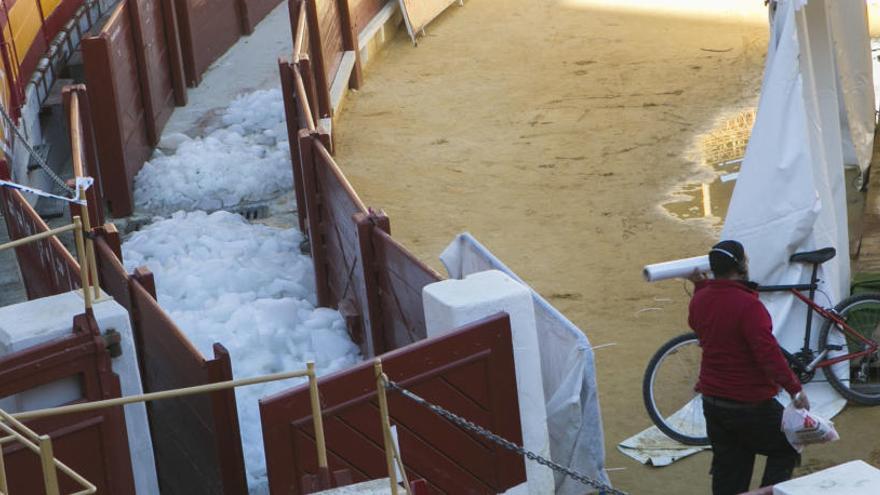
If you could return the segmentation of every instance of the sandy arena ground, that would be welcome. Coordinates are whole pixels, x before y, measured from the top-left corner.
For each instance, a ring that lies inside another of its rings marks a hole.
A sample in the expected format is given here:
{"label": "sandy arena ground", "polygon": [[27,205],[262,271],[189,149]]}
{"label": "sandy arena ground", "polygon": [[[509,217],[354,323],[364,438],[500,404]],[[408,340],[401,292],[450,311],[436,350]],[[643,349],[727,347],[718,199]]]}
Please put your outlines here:
{"label": "sandy arena ground", "polygon": [[[595,7],[614,2],[571,0],[565,5],[551,0],[478,0],[453,8],[428,27],[428,36],[414,49],[402,31],[369,68],[364,89],[350,96],[336,129],[337,159],[367,204],[388,211],[394,235],[422,259],[440,268],[436,257],[457,232],[470,231],[590,335],[593,344],[618,343],[596,352],[608,465],[614,485],[633,493],[709,493],[709,454],[703,453],[664,468],[645,467],[618,453],[616,443],[650,425],[641,401],[641,380],[646,363],[662,342],[686,329],[686,295],[680,282],[644,283],[639,269],[646,263],[701,254],[713,243],[717,222],[675,219],[661,207],[676,187],[708,172],[699,166],[698,138],[722,117],[755,106],[766,48],[767,29],[759,0],[743,16],[687,16]],[[880,466],[875,424],[880,420],[880,410],[851,406],[836,419],[843,441],[807,450],[800,474],[859,457]]]}

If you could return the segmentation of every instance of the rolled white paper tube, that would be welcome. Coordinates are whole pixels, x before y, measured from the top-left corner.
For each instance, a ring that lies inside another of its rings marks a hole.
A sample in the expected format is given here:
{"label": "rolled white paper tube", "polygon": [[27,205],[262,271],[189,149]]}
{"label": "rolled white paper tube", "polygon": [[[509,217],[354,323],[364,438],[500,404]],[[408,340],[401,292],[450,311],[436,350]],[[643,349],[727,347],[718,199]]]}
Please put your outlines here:
{"label": "rolled white paper tube", "polygon": [[703,272],[710,272],[710,267],[708,255],[706,255],[683,259],[648,265],[643,268],[643,275],[646,281],[651,282],[674,278],[687,277],[691,275],[696,268]]}

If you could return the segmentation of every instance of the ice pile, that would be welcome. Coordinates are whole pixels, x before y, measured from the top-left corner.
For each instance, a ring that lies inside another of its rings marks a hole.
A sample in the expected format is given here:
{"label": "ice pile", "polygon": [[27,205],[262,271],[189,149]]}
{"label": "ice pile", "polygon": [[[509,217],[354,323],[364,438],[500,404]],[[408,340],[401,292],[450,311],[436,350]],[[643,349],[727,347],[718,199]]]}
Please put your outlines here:
{"label": "ice pile", "polygon": [[[313,266],[310,257],[298,253],[302,234],[295,229],[283,230],[249,223],[240,215],[220,211],[210,214],[203,212],[178,213],[149,225],[132,235],[123,245],[123,258],[128,271],[146,265],[155,275],[159,303],[205,356],[212,357],[212,343],[221,342],[230,351],[234,376],[241,377],[303,369],[307,360],[314,360],[319,375],[346,368],[361,360],[358,348],[350,341],[344,321],[337,311],[315,307]],[[265,491],[266,471],[258,404],[260,398],[285,389],[300,381],[293,380],[238,388],[236,394],[249,485],[252,493]]]}
{"label": "ice pile", "polygon": [[205,136],[191,139],[182,134],[165,135],[159,146],[171,154],[157,150],[153,158],[145,164],[135,178],[135,200],[137,209],[151,214],[166,215],[178,210],[217,210],[232,207],[241,203],[267,200],[292,187],[292,175],[282,96],[279,89],[254,91],[238,97],[220,115],[217,123],[205,129]]}

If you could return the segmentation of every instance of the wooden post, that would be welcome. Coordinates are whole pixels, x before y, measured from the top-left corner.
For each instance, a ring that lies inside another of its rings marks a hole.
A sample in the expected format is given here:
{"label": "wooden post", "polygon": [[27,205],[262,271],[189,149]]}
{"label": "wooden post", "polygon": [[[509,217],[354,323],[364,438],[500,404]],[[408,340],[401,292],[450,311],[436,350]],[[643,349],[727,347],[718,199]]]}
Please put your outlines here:
{"label": "wooden post", "polygon": [[299,226],[300,232],[305,232],[305,203],[302,180],[302,172],[299,141],[297,135],[299,117],[296,107],[292,66],[286,60],[279,58],[278,63],[284,107],[287,132],[290,145],[290,155],[293,174],[293,183],[297,207]]}
{"label": "wooden post", "polygon": [[144,112],[144,120],[148,142],[151,146],[155,146],[161,137],[157,125],[149,70],[160,70],[162,69],[148,67],[146,57],[146,44],[144,40],[142,18],[139,3],[133,0],[125,5],[128,10],[129,20],[133,36],[135,61],[137,69],[141,100]]}
{"label": "wooden post", "polygon": [[246,35],[251,35],[254,31],[255,22],[251,20],[251,14],[246,0],[238,0],[236,3],[239,16],[241,32]]}
{"label": "wooden post", "polygon": [[196,66],[195,49],[193,45],[193,37],[191,20],[192,18],[192,9],[191,2],[186,0],[172,0],[175,8],[181,51],[181,56],[185,80],[188,87],[196,87],[201,81],[201,75],[198,71]]}
{"label": "wooden post", "polygon": [[315,272],[317,298],[318,306],[330,307],[330,290],[327,278],[326,255],[321,227],[321,209],[314,163],[314,137],[305,130],[300,130],[298,136],[300,145],[304,193],[306,204],[310,244]]}
{"label": "wooden post", "polygon": [[174,93],[175,103],[178,106],[184,106],[187,102],[186,86],[180,36],[179,31],[177,15],[175,8],[175,0],[161,0],[161,6],[165,28],[166,38],[172,83]]}
{"label": "wooden post", "polygon": [[[227,388],[211,392],[210,397],[214,422],[214,430],[213,435],[217,444],[218,464],[223,486],[223,493],[227,495],[247,493],[246,473],[244,471],[244,459],[236,399],[234,390]],[[210,385],[234,381],[232,371],[230,354],[220,343],[214,343],[213,347],[214,359],[206,361],[207,377]]]}
{"label": "wooden post", "polygon": [[358,32],[352,17],[349,0],[338,0],[338,9],[340,13],[340,27],[344,49],[348,51],[354,51],[355,55],[355,64],[349,82],[350,89],[359,89],[363,83],[363,78],[362,69],[358,44]]}
{"label": "wooden post", "polygon": [[[297,32],[297,27],[300,21],[299,17],[300,15],[300,6],[303,0],[287,0],[291,38],[291,46],[296,46]],[[293,62],[296,62],[296,57],[298,55],[294,49],[293,55]]]}
{"label": "wooden post", "polygon": [[123,260],[121,250],[121,238],[115,225],[111,223],[105,223],[101,228],[97,230],[98,235],[103,239],[116,257],[121,263]]}
{"label": "wooden post", "polygon": [[387,222],[387,217],[382,212],[378,215],[368,215],[358,212],[353,215],[353,221],[356,223],[360,262],[359,268],[362,272],[363,287],[366,303],[363,313],[365,349],[361,349],[365,356],[379,355],[389,350],[384,338],[384,321],[381,309],[381,301],[375,251],[372,233],[381,215]]}
{"label": "wooden post", "polygon": [[394,463],[394,458],[393,439],[390,431],[388,407],[384,379],[384,374],[382,366],[381,359],[376,358],[374,362],[374,367],[377,391],[377,399],[379,404],[381,425],[382,427],[385,455],[390,485],[391,495],[398,495],[398,483]]}
{"label": "wooden post", "polygon": [[322,414],[317,384],[314,362],[308,360],[307,365],[309,384],[310,399],[316,443],[318,463],[318,475],[322,488],[331,488],[330,474],[327,456]]}
{"label": "wooden post", "polygon": [[307,2],[307,15],[310,44],[310,52],[312,61],[315,67],[314,75],[317,88],[317,99],[319,110],[319,114],[321,118],[328,118],[332,116],[332,111],[330,91],[330,83],[328,79],[326,60],[323,48],[319,22],[315,0],[303,0]]}
{"label": "wooden post", "polygon": [[328,152],[332,155],[334,150],[333,147],[332,139],[331,135],[327,133],[322,129],[319,128],[315,136]]}
{"label": "wooden post", "polygon": [[[311,113],[313,122],[317,122],[319,119],[319,113],[317,91],[315,80],[310,59],[306,58],[301,58],[297,63],[301,73],[306,94],[309,103],[308,108]],[[303,105],[301,108],[305,108]]]}
{"label": "wooden post", "polygon": [[138,283],[155,299],[157,299],[155,282],[153,274],[148,268],[142,266],[135,268],[131,278]]}

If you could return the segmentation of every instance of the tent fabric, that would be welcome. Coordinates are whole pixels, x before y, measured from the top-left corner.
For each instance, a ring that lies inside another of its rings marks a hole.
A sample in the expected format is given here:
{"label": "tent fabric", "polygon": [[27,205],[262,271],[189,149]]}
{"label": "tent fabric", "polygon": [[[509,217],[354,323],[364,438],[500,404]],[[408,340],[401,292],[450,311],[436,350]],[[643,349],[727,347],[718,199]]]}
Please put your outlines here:
{"label": "tent fabric", "polygon": [[[795,2],[780,1],[774,22],[763,84],[756,119],[720,237],[742,242],[750,256],[750,278],[764,285],[808,283],[812,266],[788,261],[792,254],[831,246],[837,249],[838,256],[820,266],[818,303],[831,307],[849,295],[850,266],[842,156],[823,147],[822,132],[835,132],[835,126],[822,121],[815,104],[820,90],[809,76],[811,54],[800,48],[798,22],[805,22],[812,4],[797,13]],[[782,346],[793,353],[802,348],[807,314],[806,306],[787,292],[762,294],[761,298],[773,318],[774,334]],[[811,403],[828,417],[836,415],[846,403],[824,380],[824,375],[819,371],[810,390]],[[823,321],[815,315],[809,344],[815,350]],[[846,373],[846,362],[834,369],[840,374]],[[782,393],[779,401],[787,403],[787,395]],[[820,8],[824,2],[814,2]],[[867,37],[861,41],[867,45]]]}
{"label": "tent fabric", "polygon": [[[848,295],[850,268],[842,158],[824,148],[822,132],[831,132],[819,116],[817,82],[809,72],[814,67],[809,50],[800,50],[798,22],[805,23],[811,6],[824,4],[817,1],[798,11],[805,1],[779,1],[773,20],[767,59],[756,119],[729,207],[721,238],[742,241],[750,260],[750,278],[764,285],[808,283],[812,266],[789,262],[790,254],[833,246],[839,255],[820,266],[818,303],[831,307]],[[797,352],[803,345],[807,307],[788,292],[762,293],[761,298],[773,318],[774,334],[781,345],[791,352]],[[622,452],[642,462],[667,463],[694,453],[678,449],[672,457],[668,452],[681,444],[671,441],[652,443],[652,429],[648,429],[624,441],[619,447]],[[831,418],[842,410],[846,402],[825,380],[821,371],[806,388],[814,410],[824,417]],[[815,350],[822,321],[814,316],[810,345]],[[845,362],[834,369],[840,374],[847,373]],[[784,404],[788,402],[787,394],[783,393],[777,398]]]}
{"label": "tent fabric", "polygon": [[835,0],[833,8],[829,8],[829,21],[832,34],[837,73],[838,93],[845,165],[858,165],[863,173],[869,167],[872,156],[875,125],[875,99],[872,74],[871,45],[865,41],[869,39],[869,28],[867,14],[867,3],[863,0]]}
{"label": "tent fabric", "polygon": [[[793,2],[780,2],[773,28],[775,45],[771,45],[756,120],[730,204],[721,237],[741,241],[750,255],[750,274],[752,279],[764,285],[793,284],[809,281],[810,265],[789,263],[788,259],[792,253],[834,246],[840,254],[820,268],[820,302],[829,306],[848,296],[849,268],[845,194],[840,156],[835,163],[829,163],[821,143],[821,134],[828,131],[812,106],[807,104],[816,90],[812,84],[804,85],[799,59],[802,55],[799,46],[796,14]],[[787,293],[764,293],[761,298],[773,317],[775,335],[783,346],[795,352],[802,346],[806,312],[804,305]],[[812,345],[816,345],[818,330],[812,334]],[[814,322],[814,330],[822,327],[819,319]]]}
{"label": "tent fabric", "polygon": [[[540,348],[541,365],[552,461],[609,485],[608,476],[604,469],[605,456],[602,424],[598,398],[593,349],[585,334],[536,292],[532,291]],[[501,271],[528,287],[523,281],[469,233],[462,233],[453,240],[440,256],[450,277],[459,279],[473,273],[493,269]],[[581,483],[556,473],[556,495],[583,495],[585,486]]]}

